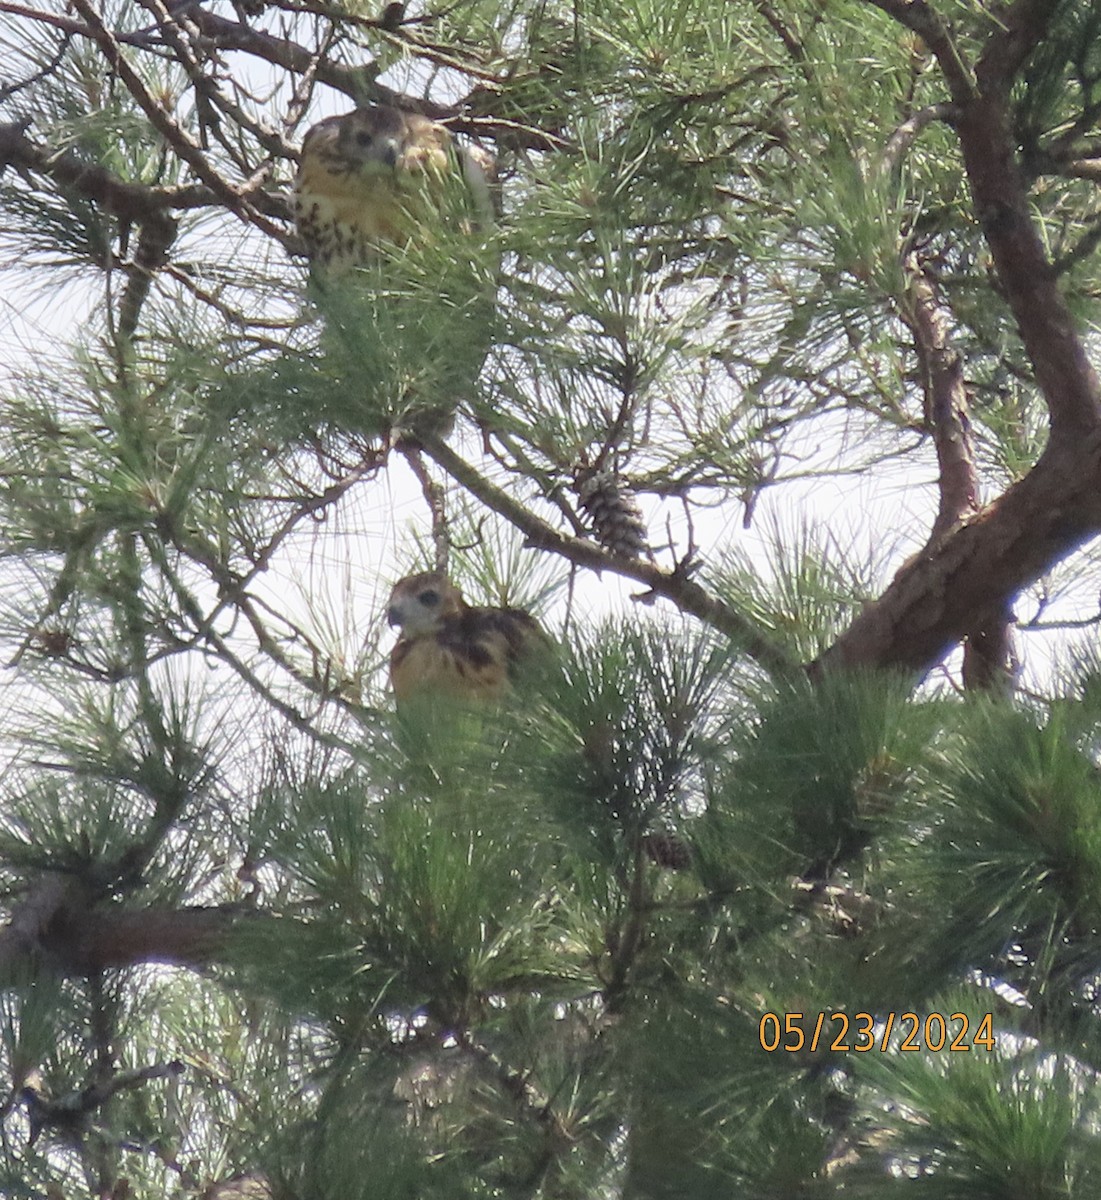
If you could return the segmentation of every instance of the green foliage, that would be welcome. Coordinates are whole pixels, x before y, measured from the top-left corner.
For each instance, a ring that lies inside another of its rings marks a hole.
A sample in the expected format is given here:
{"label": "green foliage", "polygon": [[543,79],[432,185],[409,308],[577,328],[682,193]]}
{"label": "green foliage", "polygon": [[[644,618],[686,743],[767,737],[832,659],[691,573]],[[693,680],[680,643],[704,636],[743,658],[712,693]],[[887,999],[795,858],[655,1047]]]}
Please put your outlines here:
{"label": "green foliage", "polygon": [[713,582],[718,594],[737,599],[738,606],[752,615],[757,628],[764,629],[799,661],[811,661],[832,641],[854,615],[861,598],[874,594],[880,566],[878,548],[851,547],[837,531],[808,522],[792,529],[777,522],[765,531],[767,556],[751,557],[741,548],[732,548]]}
{"label": "green foliage", "polygon": [[[6,1195],[227,1200],[230,1180],[265,1200],[821,1200],[839,1196],[1006,1200],[1092,1195],[1099,1181],[1097,966],[1101,934],[1101,675],[1093,621],[1041,696],[957,697],[942,680],[822,670],[819,660],[885,587],[913,530],[866,503],[867,528],[853,535],[830,506],[846,483],[904,498],[923,528],[936,501],[932,418],[909,292],[919,264],[965,379],[979,492],[1024,477],[1041,455],[1050,423],[973,205],[944,74],[926,47],[876,6],[854,0],[738,4],[699,0],[478,0],[412,5],[106,6],[101,35],[84,4],[0,14],[0,155],[4,263],[45,328],[44,295],[65,302],[64,337],[28,336],[0,385],[0,640],[3,657],[0,970],[0,1192]],[[440,219],[341,278],[307,270],[287,201],[302,131],[323,113],[392,96],[497,149],[504,205],[495,229],[480,227],[461,179],[432,194]],[[1081,328],[1097,327],[1098,5],[1064,0],[1021,65],[1007,102],[1034,219]],[[385,680],[384,596],[393,580],[445,558],[470,602],[531,609],[550,638],[499,705],[393,704]],[[641,503],[653,556],[596,559],[577,481],[599,467]],[[987,1020],[996,1049],[905,1051],[896,1034],[903,1013]],[[1005,15],[970,0],[930,0],[968,71]],[[849,1050],[815,1039],[817,1019],[832,1032],[850,1016]],[[169,245],[150,245],[151,211],[176,221]],[[818,511],[805,520],[783,508],[798,487]],[[876,1048],[850,1048],[864,1012]]]}
{"label": "green foliage", "polygon": [[[899,913],[884,929],[882,973],[916,970],[929,973],[968,966],[999,972],[1038,1000],[1055,979],[1075,992],[1092,987],[1090,960],[1097,943],[1101,831],[1098,826],[1096,765],[1075,727],[1083,716],[1058,710],[1038,720],[1035,714],[978,706],[937,749],[921,786],[895,811],[896,833],[884,843],[885,874],[890,892],[899,898]],[[926,915],[931,905],[939,907],[938,919],[930,921]],[[1089,713],[1091,734],[1098,715]]]}
{"label": "green foliage", "polygon": [[[870,1060],[870,1080],[900,1101],[887,1122],[889,1152],[895,1154],[922,1194],[940,1200],[970,1197],[1036,1196],[1053,1197],[1087,1194],[1097,1184],[1101,1168],[1095,1131],[1097,1114],[1093,1083],[1073,1060],[1057,1058],[1035,1047],[1020,1045],[953,1055],[897,1054]],[[856,1189],[858,1195],[879,1195],[871,1181]]]}

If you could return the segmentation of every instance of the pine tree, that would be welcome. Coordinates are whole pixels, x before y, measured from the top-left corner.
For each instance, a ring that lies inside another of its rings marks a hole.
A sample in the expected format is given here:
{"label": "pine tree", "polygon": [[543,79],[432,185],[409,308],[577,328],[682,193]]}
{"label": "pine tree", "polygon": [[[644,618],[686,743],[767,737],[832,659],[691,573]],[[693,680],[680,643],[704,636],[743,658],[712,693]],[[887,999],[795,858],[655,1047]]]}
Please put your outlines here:
{"label": "pine tree", "polygon": [[[6,328],[0,428],[4,793],[0,808],[0,1191],[4,1196],[247,1200],[807,1200],[834,1197],[1030,1200],[1101,1195],[1099,976],[1101,937],[1101,663],[1094,536],[1101,528],[1101,388],[1097,376],[1101,8],[1090,0],[664,0],[417,4],[0,2],[0,213]],[[301,135],[319,117],[374,102],[424,114],[498,157],[502,215],[492,230],[450,220],[390,253],[347,312],[311,278],[289,201]],[[535,611],[557,648],[501,705],[396,710],[385,679],[384,595],[401,575],[445,563],[472,602]],[[454,427],[401,425],[410,392]]]}

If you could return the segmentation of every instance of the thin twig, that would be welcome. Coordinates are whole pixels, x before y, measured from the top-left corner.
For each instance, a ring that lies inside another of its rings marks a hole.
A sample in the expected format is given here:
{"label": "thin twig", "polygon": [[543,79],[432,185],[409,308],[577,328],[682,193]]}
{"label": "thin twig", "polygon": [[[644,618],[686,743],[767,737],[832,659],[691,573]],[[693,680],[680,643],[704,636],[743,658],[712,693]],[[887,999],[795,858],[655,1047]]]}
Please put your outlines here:
{"label": "thin twig", "polygon": [[424,463],[420,447],[403,441],[398,447],[419,483],[431,516],[431,533],[434,550],[434,569],[446,574],[448,570],[450,546],[449,524],[446,508],[446,494],[443,488],[431,478]]}
{"label": "thin twig", "polygon": [[88,0],[71,0],[73,6],[84,18],[101,52],[145,113],[154,127],[175,151],[192,169],[200,180],[241,220],[252,223],[264,232],[283,243],[289,236],[282,227],[267,219],[250,201],[242,191],[228,182],[211,166],[201,148],[153,96],[124,53],[120,44],[104,24],[100,16]]}

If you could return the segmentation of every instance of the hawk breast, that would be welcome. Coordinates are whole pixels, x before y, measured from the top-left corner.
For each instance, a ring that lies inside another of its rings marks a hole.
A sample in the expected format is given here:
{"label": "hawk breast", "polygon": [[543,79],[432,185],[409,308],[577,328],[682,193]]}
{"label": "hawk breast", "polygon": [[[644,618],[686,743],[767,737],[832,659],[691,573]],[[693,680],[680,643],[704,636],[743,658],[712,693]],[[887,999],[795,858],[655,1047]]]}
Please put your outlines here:
{"label": "hawk breast", "polygon": [[508,688],[516,669],[535,644],[545,640],[539,625],[528,613],[518,609],[467,608],[462,612],[443,619],[435,631],[416,637],[399,639],[391,655],[391,680],[397,700],[401,703],[416,697],[442,697],[479,702],[499,698]]}

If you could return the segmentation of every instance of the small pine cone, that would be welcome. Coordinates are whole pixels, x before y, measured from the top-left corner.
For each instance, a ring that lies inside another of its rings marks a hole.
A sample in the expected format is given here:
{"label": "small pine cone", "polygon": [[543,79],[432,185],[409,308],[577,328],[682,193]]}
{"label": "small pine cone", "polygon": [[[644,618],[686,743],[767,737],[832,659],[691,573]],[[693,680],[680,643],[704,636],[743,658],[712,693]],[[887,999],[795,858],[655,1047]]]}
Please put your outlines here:
{"label": "small pine cone", "polygon": [[645,527],[636,501],[624,484],[607,468],[584,468],[578,471],[575,478],[580,505],[590,518],[594,540],[613,552],[629,558],[648,556]]}
{"label": "small pine cone", "polygon": [[689,868],[692,863],[691,853],[687,844],[673,834],[658,832],[645,834],[642,840],[643,849],[651,861],[659,867],[671,870],[683,870]]}

